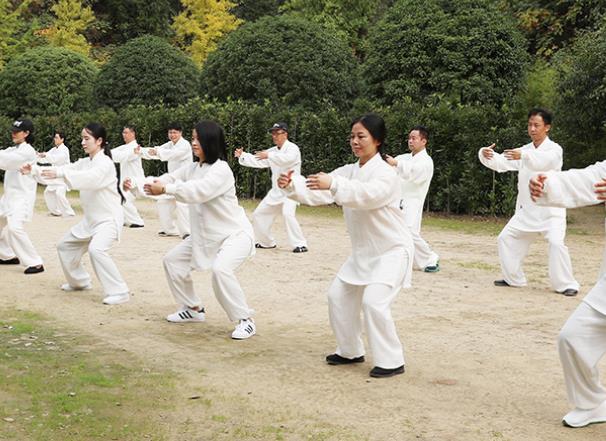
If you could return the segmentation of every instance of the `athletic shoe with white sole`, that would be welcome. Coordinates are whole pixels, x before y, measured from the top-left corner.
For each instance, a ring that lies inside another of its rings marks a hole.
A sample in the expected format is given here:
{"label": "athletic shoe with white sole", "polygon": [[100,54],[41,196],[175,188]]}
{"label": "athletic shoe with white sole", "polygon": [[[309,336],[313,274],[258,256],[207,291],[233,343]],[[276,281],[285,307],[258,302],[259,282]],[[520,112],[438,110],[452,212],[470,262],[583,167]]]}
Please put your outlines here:
{"label": "athletic shoe with white sole", "polygon": [[245,320],[240,320],[238,324],[236,325],[235,329],[232,333],[232,339],[243,340],[241,339],[246,339],[255,335],[256,331],[256,327],[252,319],[243,319]]}
{"label": "athletic shoe with white sole", "polygon": [[563,425],[574,428],[578,428],[597,423],[606,423],[606,400],[600,405],[593,409],[582,409],[576,408],[564,416],[562,421]]}
{"label": "athletic shoe with white sole", "polygon": [[167,316],[166,320],[173,323],[199,322],[205,322],[205,312],[203,307],[199,312],[190,308],[185,308]]}
{"label": "athletic shoe with white sole", "polygon": [[103,300],[103,304],[110,305],[115,305],[125,303],[129,301],[130,297],[129,293],[125,293],[123,294],[111,295],[104,298]]}
{"label": "athletic shoe with white sole", "polygon": [[82,287],[74,287],[66,283],[61,286],[61,290],[68,292],[77,291],[90,290],[92,289],[92,285],[90,283]]}

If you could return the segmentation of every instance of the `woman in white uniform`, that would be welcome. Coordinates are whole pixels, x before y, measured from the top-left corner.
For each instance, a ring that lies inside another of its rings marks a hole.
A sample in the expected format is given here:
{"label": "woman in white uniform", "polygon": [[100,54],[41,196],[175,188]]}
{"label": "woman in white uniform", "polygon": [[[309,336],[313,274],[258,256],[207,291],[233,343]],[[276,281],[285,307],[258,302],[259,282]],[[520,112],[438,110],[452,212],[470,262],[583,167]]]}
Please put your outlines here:
{"label": "woman in white uniform", "polygon": [[[583,427],[593,423],[606,422],[606,388],[601,384],[598,366],[600,360],[606,352],[606,248],[598,281],[568,319],[560,332],[558,339],[558,350],[564,374],[568,399],[575,408],[563,417],[563,424],[572,427]],[[539,205],[572,208],[606,202],[606,160],[583,169],[541,174],[530,180],[531,194]]]}
{"label": "woman in white uniform", "polygon": [[[51,181],[41,181],[46,187],[44,194],[45,201],[51,215],[67,217],[74,216],[75,214],[66,196],[67,187],[62,179]],[[56,131],[53,138],[54,146],[49,151],[38,153],[38,164],[49,164],[58,167],[70,164],[70,155],[69,150],[64,143],[66,137],[61,131]]]}
{"label": "woman in white uniform", "polygon": [[88,251],[93,269],[104,290],[103,304],[113,305],[127,302],[130,298],[128,288],[109,252],[114,243],[119,241],[123,223],[123,212],[122,205],[124,198],[118,186],[119,179],[107,145],[105,128],[98,123],[90,123],[82,131],[82,147],[89,157],[83,158],[72,164],[63,167],[41,168],[26,165],[22,167],[22,173],[31,173],[40,176],[44,179],[62,179],[69,189],[79,190],[81,204],[84,214],[84,219],[70,229],[57,246],[58,254],[67,282],[61,288],[65,291],[91,290],[91,277],[82,264],[82,257]]}
{"label": "woman in white uniform", "polygon": [[37,182],[30,176],[24,176],[18,171],[23,163],[36,163],[36,152],[30,144],[34,138],[33,132],[34,128],[32,120],[22,119],[14,122],[11,129],[11,135],[14,146],[0,151],[0,169],[5,170],[4,181],[4,193],[0,201],[0,265],[16,265],[20,264],[26,266],[25,274],[36,274],[44,271],[42,258],[38,254],[25,230],[24,224],[31,221],[35,205]]}
{"label": "woman in white uniform", "polygon": [[213,291],[231,321],[237,323],[232,335],[232,339],[246,339],[257,333],[252,317],[254,311],[247,304],[244,292],[233,272],[248,258],[255,254],[253,229],[236,197],[234,176],[226,160],[226,148],[223,129],[213,121],[202,121],[195,126],[192,136],[192,149],[199,162],[164,175],[152,183],[145,184],[144,189],[147,194],[154,195],[166,194],[174,196],[177,201],[189,204],[191,235],[166,254],[163,261],[169,287],[175,299],[180,306],[176,312],[166,317],[169,322],[177,323],[205,321],[205,311],[201,300],[194,291],[191,274],[193,270],[211,270]]}
{"label": "woman in white uniform", "polygon": [[352,124],[350,142],[353,153],[360,161],[336,169],[329,174],[321,173],[311,175],[306,179],[291,172],[280,176],[279,185],[287,191],[289,197],[306,204],[313,205],[336,203],[342,206],[352,245],[352,253],[337,274],[328,292],[329,317],[337,342],[336,353],[326,356],[326,362],[331,365],[342,365],[363,362],[365,353],[362,338],[362,311],[374,365],[369,374],[373,377],[387,377],[404,373],[403,351],[389,307],[402,287],[410,285],[413,253],[412,239],[399,205],[401,197],[400,184],[397,172],[380,156],[386,133],[385,123],[380,116],[369,114],[356,119]]}

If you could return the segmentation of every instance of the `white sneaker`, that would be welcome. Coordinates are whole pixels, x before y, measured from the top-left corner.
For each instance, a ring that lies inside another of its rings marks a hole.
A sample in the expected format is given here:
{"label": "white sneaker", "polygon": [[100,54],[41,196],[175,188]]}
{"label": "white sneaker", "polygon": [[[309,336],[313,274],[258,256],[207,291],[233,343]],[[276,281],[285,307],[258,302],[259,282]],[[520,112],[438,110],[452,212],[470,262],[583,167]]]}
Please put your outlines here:
{"label": "white sneaker", "polygon": [[566,426],[574,428],[584,427],[590,424],[606,422],[606,400],[600,405],[593,409],[582,409],[576,408],[564,416],[562,423]]}
{"label": "white sneaker", "polygon": [[205,322],[205,313],[203,308],[199,311],[194,310],[190,308],[185,308],[167,316],[166,320],[173,323],[198,322]]}
{"label": "white sneaker", "polygon": [[104,298],[103,300],[103,304],[110,305],[115,305],[125,303],[129,301],[130,297],[129,293],[125,293],[123,294],[111,295]]}
{"label": "white sneaker", "polygon": [[246,339],[256,334],[256,327],[252,319],[248,319],[240,320],[238,324],[236,325],[235,329],[232,333],[232,339],[236,339],[240,340],[242,339]]}
{"label": "white sneaker", "polygon": [[90,290],[92,289],[92,285],[90,283],[82,287],[73,287],[67,283],[62,285],[61,286],[61,290],[69,292],[74,291]]}

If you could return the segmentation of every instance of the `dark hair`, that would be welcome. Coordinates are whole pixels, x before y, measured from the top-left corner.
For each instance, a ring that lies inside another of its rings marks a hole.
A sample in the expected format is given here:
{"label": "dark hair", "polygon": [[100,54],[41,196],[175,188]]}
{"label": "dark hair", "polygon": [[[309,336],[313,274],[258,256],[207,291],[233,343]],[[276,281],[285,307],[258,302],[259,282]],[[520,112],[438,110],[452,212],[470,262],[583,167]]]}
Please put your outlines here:
{"label": "dark hair", "polygon": [[418,131],[421,137],[427,141],[429,141],[429,131],[425,126],[421,125],[417,125],[412,128],[409,133],[413,131]]}
{"label": "dark hair", "polygon": [[[93,122],[86,125],[84,128],[95,140],[102,139],[101,146],[105,155],[107,155],[111,160],[112,156],[111,151],[107,142],[107,133],[105,128],[101,124]],[[121,198],[121,203],[124,204],[125,202],[125,198],[120,187],[120,170],[118,164],[115,164],[117,180],[117,189],[119,194]]]}
{"label": "dark hair", "polygon": [[351,122],[350,129],[352,129],[355,124],[358,123],[362,124],[375,140],[379,141],[378,151],[383,159],[385,159],[385,153],[384,155],[385,145],[385,140],[387,133],[385,122],[382,117],[378,115],[370,113],[371,114],[366,114],[355,119]]}
{"label": "dark hair", "polygon": [[134,133],[136,134],[136,130],[134,125],[130,124],[124,125],[123,129],[128,129]]}
{"label": "dark hair", "polygon": [[194,129],[197,135],[199,145],[204,153],[204,163],[212,164],[219,159],[226,160],[226,147],[224,131],[220,125],[212,121],[202,121],[195,125]]}
{"label": "dark hair", "polygon": [[65,131],[61,130],[56,130],[54,131],[55,135],[59,135],[60,139],[61,138],[64,142],[66,138],[65,134]]}
{"label": "dark hair", "polygon": [[168,130],[176,130],[182,132],[182,126],[180,123],[176,122],[170,122],[172,123],[168,124]]}
{"label": "dark hair", "polygon": [[547,109],[541,108],[532,108],[528,113],[527,120],[531,117],[536,115],[541,116],[545,124],[550,125],[552,124],[553,114],[549,111]]}

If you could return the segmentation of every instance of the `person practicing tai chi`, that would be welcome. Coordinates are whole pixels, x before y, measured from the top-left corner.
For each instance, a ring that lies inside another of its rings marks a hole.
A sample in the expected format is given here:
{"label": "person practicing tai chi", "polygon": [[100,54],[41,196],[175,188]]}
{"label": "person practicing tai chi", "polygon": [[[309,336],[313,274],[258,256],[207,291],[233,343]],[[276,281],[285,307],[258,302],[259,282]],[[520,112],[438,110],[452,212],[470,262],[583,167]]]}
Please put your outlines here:
{"label": "person practicing tai chi", "polygon": [[272,175],[272,188],[253,212],[253,224],[256,240],[256,248],[267,249],[276,248],[276,242],[271,233],[271,228],[277,214],[281,212],[284,219],[288,240],[295,253],[308,252],[307,243],[300,226],[295,216],[297,202],[287,198],[283,190],[278,187],[277,182],[279,175],[289,170],[293,171],[296,176],[301,174],[301,156],[299,147],[288,139],[288,125],[283,122],[277,122],[269,129],[275,146],[269,149],[256,152],[254,155],[243,151],[243,149],[236,149],[234,154],[238,159],[240,165],[257,168],[270,168]]}
{"label": "person practicing tai chi", "polygon": [[373,114],[367,114],[353,121],[351,127],[350,144],[354,155],[358,158],[358,162],[340,167],[329,174],[318,173],[305,178],[290,171],[281,175],[278,182],[279,186],[287,191],[288,196],[302,203],[313,205],[336,203],[342,206],[353,252],[338,272],[328,292],[329,317],[337,342],[336,353],[326,356],[326,362],[330,365],[341,365],[364,362],[365,354],[362,338],[362,310],[374,366],[370,372],[371,377],[387,377],[404,373],[404,354],[389,307],[402,287],[410,286],[414,247],[403,213],[400,208],[400,184],[397,172],[380,156],[386,134],[385,124],[382,118]]}
{"label": "person practicing tai chi", "polygon": [[205,310],[200,299],[195,293],[191,276],[192,270],[211,270],[213,292],[232,322],[237,322],[232,339],[246,339],[256,334],[256,327],[252,317],[254,311],[248,305],[243,291],[234,273],[241,264],[255,253],[253,229],[236,197],[234,176],[226,160],[226,146],[223,128],[213,121],[202,121],[194,127],[192,137],[192,151],[199,161],[162,176],[151,183],[145,184],[144,189],[147,194],[153,195],[168,194],[174,196],[178,202],[189,204],[191,235],[165,255],[163,263],[169,288],[180,307],[176,312],[165,317],[170,322],[178,323],[191,322],[204,322]]}
{"label": "person practicing tai chi", "polygon": [[439,257],[429,246],[420,234],[423,209],[425,200],[433,175],[434,168],[433,161],[427,152],[426,147],[429,137],[429,131],[423,126],[416,126],[408,133],[408,147],[411,153],[400,155],[394,158],[386,154],[386,161],[395,168],[401,179],[402,199],[401,205],[405,215],[406,223],[410,231],[414,245],[414,266],[427,272],[434,273],[439,271]]}
{"label": "person practicing tai chi", "polygon": [[26,266],[24,274],[34,274],[43,272],[44,268],[42,259],[35,249],[25,229],[24,224],[32,220],[36,196],[37,182],[30,176],[23,176],[19,171],[21,165],[25,163],[36,163],[36,152],[30,144],[34,139],[34,125],[30,119],[15,120],[11,128],[11,134],[13,146],[0,151],[0,169],[4,170],[4,192],[0,201],[0,265],[16,265],[20,264]]}
{"label": "person practicing tai chi", "polygon": [[128,288],[109,252],[113,244],[119,240],[123,224],[123,211],[121,205],[124,199],[118,185],[119,180],[106,140],[106,129],[97,123],[90,123],[82,129],[82,147],[88,157],[80,159],[76,162],[62,167],[41,168],[27,164],[20,167],[23,174],[32,174],[47,179],[61,179],[70,189],[79,190],[81,204],[85,217],[62,238],[57,247],[58,254],[67,282],[60,288],[65,291],[88,290],[92,288],[90,275],[82,265],[82,257],[88,251],[93,269],[104,290],[103,304],[113,305],[127,302],[130,297]]}
{"label": "person practicing tai chi", "polygon": [[[167,162],[168,173],[172,173],[182,166],[187,165],[191,165],[193,161],[191,145],[187,140],[182,137],[182,128],[180,124],[176,123],[170,123],[168,129],[168,142],[159,146],[151,148],[141,148],[141,154],[143,159],[152,160],[158,160]],[[180,236],[184,238],[190,234],[189,217],[189,212],[187,204],[179,202],[172,196],[166,195],[157,196],[157,208],[161,230],[158,234],[161,236]]]}
{"label": "person practicing tai chi", "polygon": [[[598,363],[606,352],[606,247],[597,284],[591,290],[568,319],[560,332],[558,339],[558,350],[563,369],[568,399],[575,408],[563,417],[563,424],[572,427],[583,427],[593,423],[606,422],[606,389],[600,382]],[[531,179],[530,186],[532,196],[539,205],[571,208],[597,204],[606,202],[606,160],[583,169],[574,169],[563,172],[551,172],[539,175]]]}
{"label": "person practicing tai chi", "polygon": [[[41,180],[40,183],[46,185],[44,196],[47,207],[52,216],[70,217],[76,215],[75,214],[66,196],[67,188],[63,180],[59,179],[58,180],[48,181]],[[70,154],[69,150],[65,144],[65,135],[61,131],[56,131],[53,138],[54,146],[49,151],[38,153],[38,158],[37,163],[43,165],[48,164],[59,167],[70,164]]]}
{"label": "person practicing tai chi", "polygon": [[[111,149],[111,156],[115,163],[119,163],[121,180],[120,185],[122,187],[124,179],[128,178],[136,180],[144,179],[144,174],[141,157],[141,149],[136,139],[136,132],[134,126],[125,126],[122,132],[122,136],[125,144]],[[129,192],[124,195],[126,202],[122,205],[124,213],[124,223],[131,228],[140,228],[144,227],[144,222],[137,210],[134,201],[137,199],[133,192]]]}
{"label": "person practicing tai chi", "polygon": [[527,188],[529,180],[535,173],[562,170],[562,147],[548,138],[548,133],[551,127],[552,115],[546,109],[534,108],[528,114],[528,133],[532,142],[520,148],[505,150],[503,154],[494,152],[495,144],[480,149],[478,155],[482,164],[496,172],[518,171],[518,191],[515,214],[510,220],[498,236],[498,249],[503,279],[494,281],[495,286],[516,287],[526,286],[527,280],[522,268],[523,261],[535,236],[540,233],[549,241],[549,276],[553,290],[566,296],[573,296],[578,293],[579,285],[573,275],[572,266],[568,250],[564,243],[566,231],[566,209],[538,206],[532,202]]}

